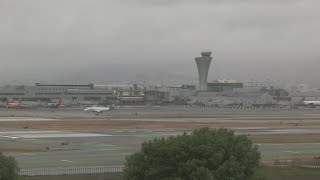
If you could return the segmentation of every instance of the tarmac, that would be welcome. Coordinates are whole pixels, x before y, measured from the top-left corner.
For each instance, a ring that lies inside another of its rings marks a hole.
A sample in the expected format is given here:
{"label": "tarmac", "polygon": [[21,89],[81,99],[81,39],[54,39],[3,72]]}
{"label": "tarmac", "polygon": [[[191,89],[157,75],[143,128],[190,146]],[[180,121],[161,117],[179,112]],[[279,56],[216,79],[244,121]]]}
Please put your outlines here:
{"label": "tarmac", "polygon": [[[165,107],[143,108],[120,108],[115,111],[100,115],[90,114],[83,112],[81,108],[59,109],[53,111],[48,109],[12,110],[0,109],[1,116],[0,123],[16,123],[17,127],[5,128],[0,126],[0,146],[4,152],[15,157],[21,168],[63,167],[76,166],[119,165],[124,163],[126,154],[127,156],[139,150],[142,142],[149,140],[155,137],[163,137],[174,136],[186,132],[190,133],[192,128],[149,128],[113,129],[101,127],[96,129],[67,130],[63,129],[23,129],[19,123],[28,122],[53,122],[61,124],[71,121],[76,125],[78,121],[89,123],[96,122],[91,120],[105,121],[125,119],[134,122],[138,121],[159,122],[214,122],[223,125],[223,123],[241,123],[249,126],[231,127],[238,134],[248,134],[252,135],[265,134],[307,134],[320,134],[320,110],[315,109],[307,110],[286,110],[282,111],[260,110],[255,111],[247,110],[222,111],[197,108],[190,108],[188,112],[185,108],[169,108]],[[256,144],[261,152],[263,158],[275,158],[315,156],[320,154],[320,142],[318,143],[289,143],[277,144],[273,143],[265,144]],[[272,126],[266,126],[270,122]]]}
{"label": "tarmac", "polygon": [[24,131],[0,131],[0,137],[5,137],[14,139],[21,138],[51,138],[70,137],[79,137],[77,138],[84,137],[93,137],[108,136],[112,136],[110,135],[105,134],[89,133],[82,133],[63,131],[37,131],[28,130]]}
{"label": "tarmac", "polygon": [[24,121],[56,121],[57,119],[40,118],[32,118],[20,117],[16,118],[0,117],[0,122],[10,122],[15,121],[19,122]]}

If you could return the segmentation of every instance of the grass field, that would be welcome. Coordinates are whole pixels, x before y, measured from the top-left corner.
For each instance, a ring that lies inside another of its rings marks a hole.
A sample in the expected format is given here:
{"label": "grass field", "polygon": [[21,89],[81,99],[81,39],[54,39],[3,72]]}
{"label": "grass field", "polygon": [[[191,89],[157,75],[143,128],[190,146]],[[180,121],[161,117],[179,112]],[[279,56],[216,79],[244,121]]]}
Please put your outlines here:
{"label": "grass field", "polygon": [[[265,167],[258,168],[256,171],[255,175],[248,180],[316,180],[320,179],[320,170],[318,169],[313,169],[297,167],[275,167],[263,166]],[[89,175],[76,175],[54,176],[46,176],[30,177],[26,177],[25,180],[80,180],[119,180],[123,179],[123,174],[121,173],[105,173],[107,174]]]}
{"label": "grass field", "polygon": [[320,143],[320,134],[302,134],[304,135],[298,134],[263,134],[261,135],[255,135],[247,136],[255,143]]}
{"label": "grass field", "polygon": [[25,177],[24,180],[122,180],[123,178],[123,174],[121,173],[104,173],[106,174],[88,175],[72,175],[54,176],[43,176],[29,177]]}
{"label": "grass field", "polygon": [[[251,135],[247,137],[252,140],[255,143],[320,143],[320,134],[302,134],[304,135],[298,134],[263,134],[259,135]],[[141,135],[135,135],[135,137],[143,138],[145,141],[151,140],[156,137],[158,137],[159,136]]]}
{"label": "grass field", "polygon": [[267,166],[269,167],[262,167],[256,170],[256,171],[255,175],[251,178],[248,180],[319,180],[320,178],[320,171],[319,169],[315,169],[298,167],[271,167]]}

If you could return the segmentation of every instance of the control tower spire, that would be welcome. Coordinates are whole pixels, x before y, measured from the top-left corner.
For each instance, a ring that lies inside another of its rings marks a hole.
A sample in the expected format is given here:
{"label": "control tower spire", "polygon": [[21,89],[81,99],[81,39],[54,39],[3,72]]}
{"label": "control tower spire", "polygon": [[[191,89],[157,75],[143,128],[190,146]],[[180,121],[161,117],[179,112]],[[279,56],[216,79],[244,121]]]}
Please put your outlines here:
{"label": "control tower spire", "polygon": [[204,91],[207,90],[207,78],[210,65],[211,61],[212,61],[212,57],[211,56],[212,52],[210,51],[202,51],[201,53],[202,57],[199,57],[195,58],[196,63],[197,65],[199,76],[199,90],[200,90]]}

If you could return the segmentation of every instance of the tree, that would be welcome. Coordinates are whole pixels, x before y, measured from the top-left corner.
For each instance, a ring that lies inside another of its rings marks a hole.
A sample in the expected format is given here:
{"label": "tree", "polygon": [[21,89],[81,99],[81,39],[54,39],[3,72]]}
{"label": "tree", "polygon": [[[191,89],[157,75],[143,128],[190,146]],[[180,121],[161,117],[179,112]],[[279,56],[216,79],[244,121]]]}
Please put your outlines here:
{"label": "tree", "polygon": [[18,178],[18,168],[17,163],[14,158],[10,156],[7,156],[3,155],[0,151],[0,180],[17,180]]}
{"label": "tree", "polygon": [[125,179],[136,180],[155,180],[159,179],[176,180],[184,179],[185,180],[239,180],[246,179],[253,174],[254,168],[258,166],[260,158],[260,154],[257,149],[253,144],[246,136],[241,135],[235,136],[234,131],[223,128],[211,130],[208,128],[202,128],[198,130],[194,130],[189,136],[187,133],[175,137],[163,138],[156,138],[150,141],[143,143],[140,151],[126,158]]}

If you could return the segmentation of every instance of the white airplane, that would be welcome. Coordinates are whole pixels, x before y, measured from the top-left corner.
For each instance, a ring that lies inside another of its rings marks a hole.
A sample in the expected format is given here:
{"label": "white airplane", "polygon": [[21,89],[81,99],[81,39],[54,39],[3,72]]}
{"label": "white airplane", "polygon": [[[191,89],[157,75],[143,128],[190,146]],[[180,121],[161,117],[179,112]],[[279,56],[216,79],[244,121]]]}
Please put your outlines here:
{"label": "white airplane", "polygon": [[310,107],[320,106],[320,101],[310,100],[305,100],[305,98],[302,99],[302,104],[306,106],[312,106]]}
{"label": "white airplane", "polygon": [[90,112],[102,113],[103,112],[109,111],[112,109],[109,107],[88,107],[83,110],[89,113]]}
{"label": "white airplane", "polygon": [[320,101],[303,101],[303,104],[309,106],[320,106]]}
{"label": "white airplane", "polygon": [[206,104],[211,105],[225,106],[232,105],[236,103],[234,101],[226,100],[213,100],[215,101],[211,101]]}
{"label": "white airplane", "polygon": [[187,102],[187,104],[192,105],[196,103],[198,101],[196,99],[192,99],[192,100]]}

